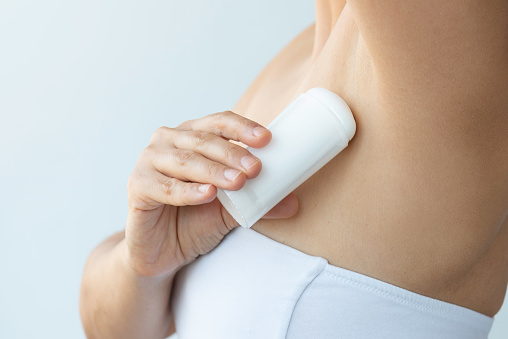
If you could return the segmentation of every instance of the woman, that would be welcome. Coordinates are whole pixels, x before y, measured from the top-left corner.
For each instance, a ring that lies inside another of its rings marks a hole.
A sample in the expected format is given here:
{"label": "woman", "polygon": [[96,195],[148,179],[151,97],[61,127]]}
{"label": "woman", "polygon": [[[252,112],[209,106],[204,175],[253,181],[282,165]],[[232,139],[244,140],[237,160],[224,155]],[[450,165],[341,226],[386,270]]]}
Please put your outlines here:
{"label": "woman", "polygon": [[[129,210],[126,231],[113,235],[96,248],[87,262],[82,283],[81,312],[86,334],[91,338],[160,338],[176,331],[169,301],[176,273],[210,251],[238,224],[215,199],[217,188],[238,189],[261,171],[261,162],[241,162],[249,153],[236,142],[259,148],[270,142],[271,134],[262,130],[259,136],[252,134],[254,127],[267,126],[288,103],[311,87],[326,87],[339,95],[350,105],[357,123],[357,132],[349,146],[254,225],[251,229],[275,246],[284,244],[304,255],[326,259],[330,267],[357,273],[359,278],[401,293],[411,293],[419,300],[468,316],[461,320],[434,318],[435,325],[418,329],[420,337],[436,337],[443,328],[471,333],[467,321],[482,323],[477,335],[486,337],[493,317],[502,305],[508,281],[508,51],[508,1],[416,1],[316,0],[316,21],[283,49],[257,78],[231,112],[220,113],[185,122],[175,128],[159,128],[141,156],[128,182]],[[349,337],[371,325],[371,337],[418,337],[409,325],[381,322],[383,312],[392,307],[384,302],[364,311],[368,321],[353,317],[348,323],[328,325],[337,332],[351,326]],[[374,332],[383,325],[399,327],[391,335]],[[212,184],[206,193],[199,193],[198,183]],[[312,337],[325,337],[325,329],[321,328]],[[307,329],[300,323],[298,327],[301,334]],[[336,310],[345,307],[338,301]]]}

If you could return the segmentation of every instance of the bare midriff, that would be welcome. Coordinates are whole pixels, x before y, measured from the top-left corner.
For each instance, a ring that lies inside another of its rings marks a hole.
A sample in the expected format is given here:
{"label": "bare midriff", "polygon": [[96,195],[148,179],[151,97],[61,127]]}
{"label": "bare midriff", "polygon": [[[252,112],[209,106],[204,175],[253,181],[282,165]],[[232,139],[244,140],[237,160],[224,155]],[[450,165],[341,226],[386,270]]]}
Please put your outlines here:
{"label": "bare midriff", "polygon": [[472,145],[461,139],[468,137],[452,125],[425,120],[438,114],[427,111],[440,105],[414,105],[415,112],[401,114],[394,103],[408,104],[414,99],[410,94],[387,98],[389,83],[380,84],[375,78],[370,57],[347,5],[326,42],[317,52],[314,45],[314,24],[307,28],[285,47],[266,67],[238,102],[233,111],[266,126],[298,95],[314,87],[325,87],[340,95],[350,105],[357,123],[357,132],[347,148],[294,191],[299,201],[299,212],[289,219],[261,219],[251,228],[274,240],[311,255],[323,257],[331,264],[360,273],[427,296],[466,307],[489,316],[496,314],[501,306],[508,282],[508,225],[506,221],[507,201],[506,183],[508,140],[497,133],[483,145]]}

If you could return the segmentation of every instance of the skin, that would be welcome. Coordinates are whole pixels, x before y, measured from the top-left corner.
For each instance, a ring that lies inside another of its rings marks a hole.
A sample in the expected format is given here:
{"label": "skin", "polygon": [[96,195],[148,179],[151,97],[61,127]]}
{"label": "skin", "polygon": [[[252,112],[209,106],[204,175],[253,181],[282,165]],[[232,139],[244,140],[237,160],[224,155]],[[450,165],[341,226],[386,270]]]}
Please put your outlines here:
{"label": "skin", "polygon": [[[259,173],[262,163],[240,175],[235,183],[226,182],[222,174],[225,167],[241,169],[240,158],[245,151],[240,143],[259,148],[269,142],[269,135],[256,139],[250,133],[256,124],[267,126],[290,101],[312,87],[325,87],[340,95],[350,105],[357,123],[356,135],[345,150],[298,188],[251,229],[309,254],[324,257],[331,264],[355,271],[422,294],[466,307],[490,316],[496,314],[502,303],[508,280],[508,107],[508,38],[508,3],[501,1],[484,2],[456,0],[373,1],[365,0],[316,0],[316,21],[282,50],[260,74],[230,113],[189,121],[175,128],[161,128],[154,133],[150,145],[141,155],[128,183],[129,211],[126,230],[109,237],[92,252],[83,273],[80,307],[84,328],[89,338],[161,338],[175,332],[169,306],[172,282],[179,269],[215,247],[236,223],[215,198],[216,188],[239,189],[245,181]],[[214,184],[206,195],[198,195],[193,182]],[[202,157],[190,155],[203,152],[214,158],[216,171]],[[231,151],[216,136],[225,136],[236,149]]]}
{"label": "skin", "polygon": [[[271,141],[271,132],[253,121],[229,111],[207,115],[199,119],[186,121],[174,128],[162,127],[155,131],[148,147],[143,150],[128,181],[128,213],[125,231],[114,234],[96,248],[88,259],[83,275],[80,299],[80,310],[85,331],[88,338],[163,338],[175,331],[169,302],[175,275],[181,268],[195,260],[198,256],[209,252],[238,224],[216,199],[217,187],[230,190],[240,189],[248,178],[255,178],[261,171],[262,163],[243,147],[228,140],[240,142],[253,147],[262,147]],[[266,218],[286,218],[294,215],[299,205],[294,194],[290,194],[263,217]],[[250,157],[253,161],[249,164],[243,160]],[[260,136],[252,133],[261,128]],[[237,172],[230,176],[226,174],[232,171]],[[200,186],[206,187],[203,191],[198,190]]]}
{"label": "skin", "polygon": [[508,132],[508,40],[505,33],[508,28],[508,3],[504,1],[476,3],[472,1],[415,1],[400,3],[395,1],[362,1],[316,1],[317,21],[296,37],[266,68],[233,110],[266,126],[297,95],[313,87],[325,87],[340,95],[351,107],[357,123],[357,133],[346,149],[292,193],[297,195],[300,207],[296,215],[286,220],[260,220],[252,229],[306,253],[326,258],[331,264],[364,274],[418,293],[466,307],[489,316],[495,315],[501,307],[508,282]]}

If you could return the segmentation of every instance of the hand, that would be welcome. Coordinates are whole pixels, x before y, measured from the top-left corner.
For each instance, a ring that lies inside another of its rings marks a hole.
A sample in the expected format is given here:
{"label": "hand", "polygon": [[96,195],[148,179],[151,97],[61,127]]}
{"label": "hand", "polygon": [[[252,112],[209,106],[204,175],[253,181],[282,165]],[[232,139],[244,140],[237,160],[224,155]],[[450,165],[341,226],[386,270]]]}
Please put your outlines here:
{"label": "hand", "polygon": [[[261,161],[243,147],[234,142],[239,141],[248,146],[258,148],[266,146],[271,141],[271,132],[255,122],[232,112],[227,111],[184,122],[175,128],[159,127],[152,136],[149,146],[143,150],[128,181],[128,215],[125,235],[131,267],[141,276],[163,276],[169,274],[215,248],[227,233],[239,225],[216,198],[217,187],[229,190],[240,190],[248,179],[256,177],[260,173],[262,166]],[[292,192],[262,218],[286,218],[295,214],[298,208],[298,200]]]}

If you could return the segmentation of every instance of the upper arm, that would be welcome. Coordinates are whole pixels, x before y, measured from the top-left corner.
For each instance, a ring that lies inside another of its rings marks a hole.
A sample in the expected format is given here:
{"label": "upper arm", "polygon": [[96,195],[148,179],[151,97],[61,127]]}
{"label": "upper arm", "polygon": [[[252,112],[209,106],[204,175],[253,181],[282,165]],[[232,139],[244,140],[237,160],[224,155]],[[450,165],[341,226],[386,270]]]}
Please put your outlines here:
{"label": "upper arm", "polygon": [[412,91],[411,96],[418,97],[418,90],[424,97],[439,95],[462,96],[451,98],[455,103],[468,96],[478,97],[483,89],[490,95],[497,90],[506,92],[508,65],[508,1],[450,0],[445,1],[437,0],[347,0],[372,61],[376,77],[380,84],[387,83],[398,92]]}

